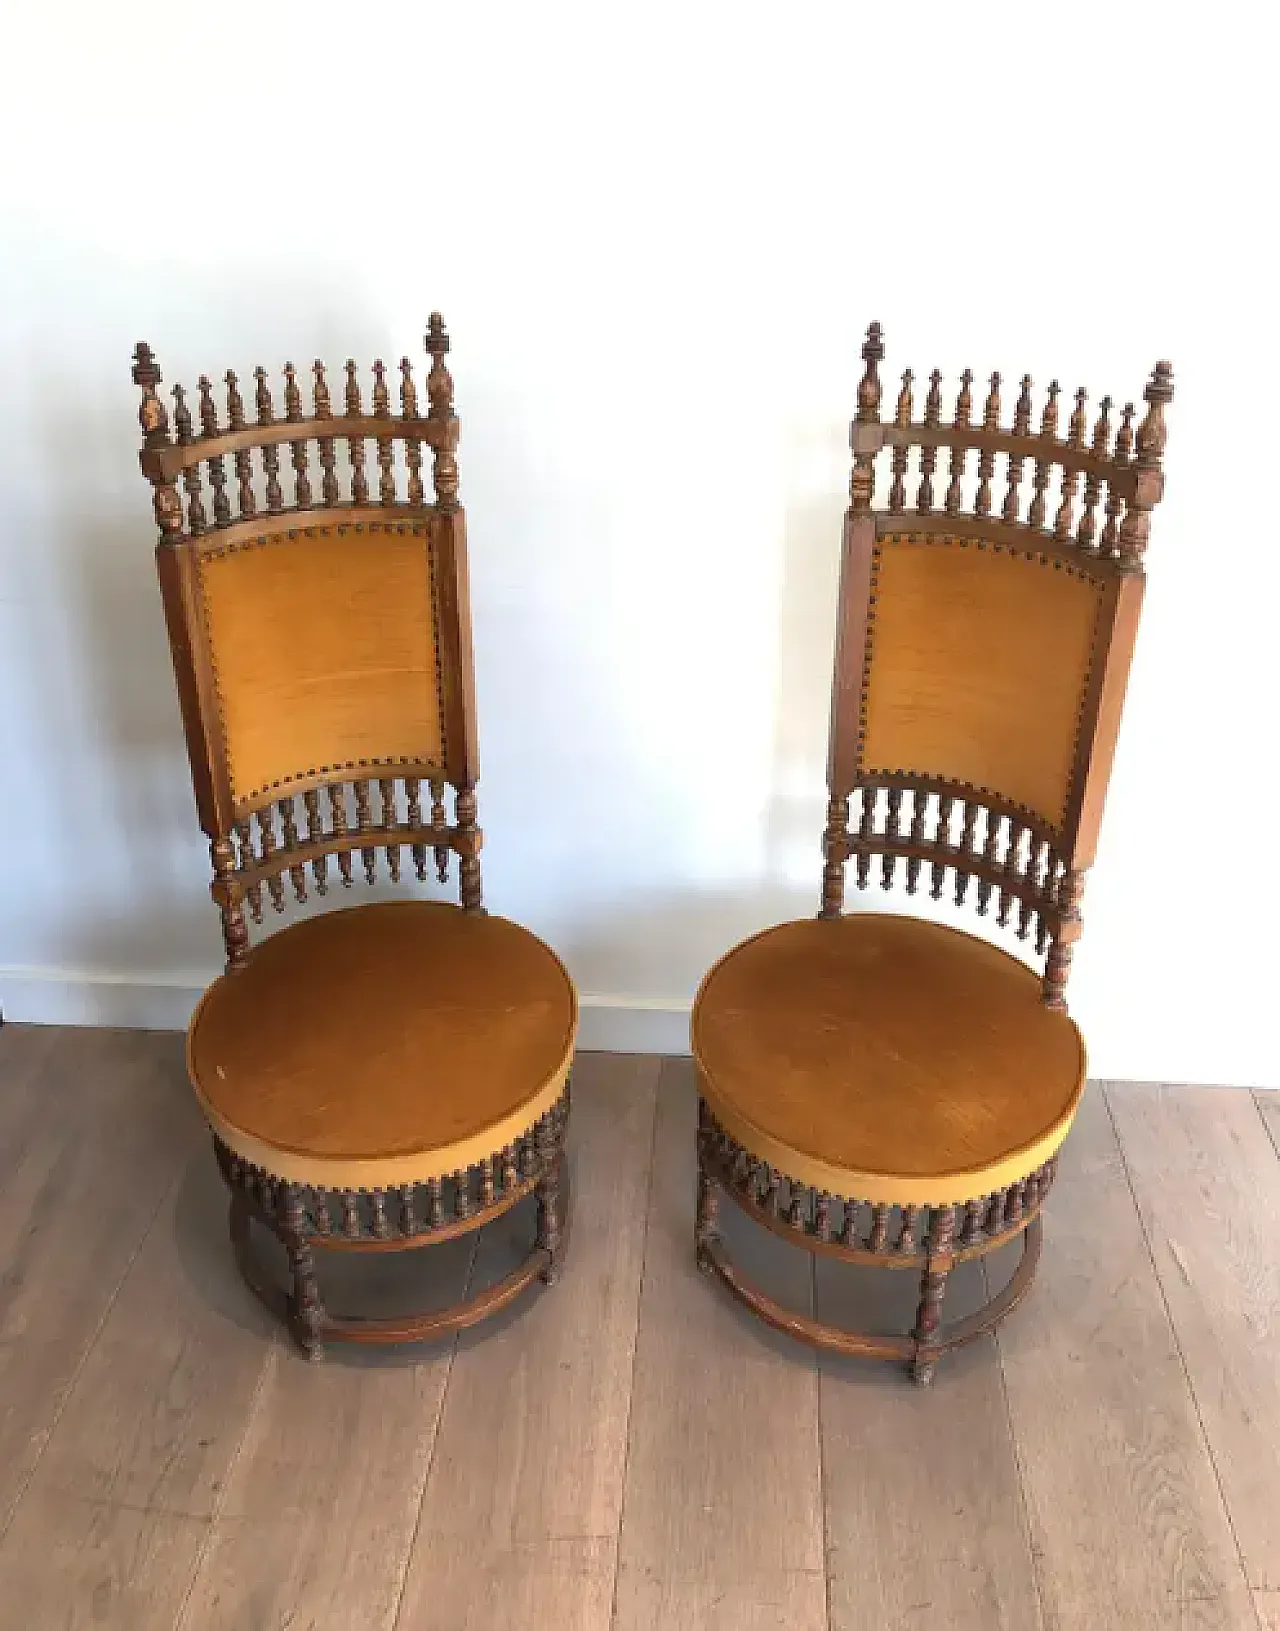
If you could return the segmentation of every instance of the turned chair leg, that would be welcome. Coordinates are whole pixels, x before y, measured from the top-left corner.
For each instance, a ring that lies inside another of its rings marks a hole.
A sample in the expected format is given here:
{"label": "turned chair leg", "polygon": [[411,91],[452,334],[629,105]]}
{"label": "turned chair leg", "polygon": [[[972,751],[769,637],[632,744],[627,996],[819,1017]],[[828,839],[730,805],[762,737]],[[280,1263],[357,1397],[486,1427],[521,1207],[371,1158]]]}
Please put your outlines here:
{"label": "turned chair leg", "polygon": [[700,1167],[698,1175],[695,1245],[698,1265],[705,1272],[710,1272],[709,1248],[718,1237],[719,1191],[716,1180]]}
{"label": "turned chair leg", "polygon": [[935,1343],[941,1320],[941,1312],[948,1276],[954,1264],[953,1246],[956,1223],[955,1207],[944,1207],[934,1211],[927,1250],[928,1255],[921,1283],[921,1295],[914,1332],[915,1351],[911,1364],[912,1381],[926,1387],[933,1379],[939,1355]]}
{"label": "turned chair leg", "polygon": [[551,1166],[537,1184],[535,1190],[537,1205],[537,1247],[549,1253],[549,1260],[540,1277],[547,1286],[554,1285],[559,1278],[566,1242],[563,1211],[564,1150],[561,1144],[556,1150]]}
{"label": "turned chair leg", "polygon": [[287,1251],[293,1286],[290,1302],[290,1326],[297,1341],[312,1362],[322,1361],[324,1354],[322,1337],[324,1322],[324,1313],[315,1270],[314,1256],[306,1231],[300,1191],[295,1185],[285,1185],[284,1190],[283,1223],[281,1236]]}

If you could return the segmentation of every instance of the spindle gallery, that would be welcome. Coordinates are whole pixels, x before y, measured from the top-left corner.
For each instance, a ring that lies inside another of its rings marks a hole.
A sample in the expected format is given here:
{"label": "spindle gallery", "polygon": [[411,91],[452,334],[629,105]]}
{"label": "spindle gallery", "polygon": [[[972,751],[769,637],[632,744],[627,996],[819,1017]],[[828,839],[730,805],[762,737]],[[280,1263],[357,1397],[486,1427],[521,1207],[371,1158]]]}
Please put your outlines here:
{"label": "spindle gallery", "polygon": [[[917,419],[912,370],[903,373],[891,420],[882,419],[881,330],[872,324],[862,354],[838,610],[820,915],[815,921],[780,925],[731,950],[706,976],[694,1006],[693,1041],[700,1086],[698,1260],[763,1319],[815,1345],[909,1363],[917,1381],[930,1381],[940,1355],[992,1328],[1028,1290],[1040,1250],[1040,1213],[1085,1082],[1084,1044],[1066,1012],[1066,991],[1117,733],[1142,596],[1151,511],[1163,494],[1164,411],[1174,392],[1169,364],[1157,364],[1146,387],[1143,418],[1103,397],[1091,425],[1086,391],[1076,390],[1065,436],[1059,436],[1059,384],[1049,383],[1036,432],[1032,379],[1022,376],[1010,425],[1002,423],[1002,375],[993,372],[975,425],[972,371],[962,373],[951,420],[944,419],[943,376],[934,370]],[[919,1270],[920,1302],[913,1330],[893,1337],[840,1330],[773,1302],[732,1263],[716,1222],[722,1193],[763,1226],[810,1250],[858,1264]],[[1033,946],[1042,974],[986,940],[910,916],[844,911],[848,863],[857,888],[945,894]],[[1021,1236],[1022,1264],[978,1313],[946,1327],[940,1314],[951,1267]],[[876,458],[889,452],[884,505],[875,506]],[[939,453],[946,449],[945,491],[938,507]]]}
{"label": "spindle gallery", "polygon": [[[228,371],[222,419],[209,377],[200,376],[198,435],[182,387],[174,387],[172,433],[151,348],[138,345],[132,377],[141,389],[142,468],[153,488],[159,574],[200,822],[210,842],[213,898],[220,912],[228,972],[205,993],[188,1032],[187,1063],[231,1196],[231,1242],[247,1283],[285,1318],[308,1355],[318,1359],[326,1339],[384,1343],[425,1339],[475,1322],[505,1306],[535,1279],[555,1280],[567,1242],[568,1075],[576,1027],[576,995],[558,958],[530,933],[482,908],[477,745],[464,516],[458,500],[458,439],[446,329],[436,313],[427,328],[426,416],[421,415],[411,360],[401,360],[397,415],[383,361],[374,362],[369,413],[356,361],[347,361],[338,416],[323,363],[313,364],[309,415],[295,364],[284,364],[282,418],[265,368],[255,368],[251,424],[236,374]],[[317,1275],[316,1250],[384,1252],[434,1244],[479,1229],[529,1195],[536,1199],[536,1242],[523,1264],[455,1307],[374,1318],[329,1309]],[[437,900],[379,901],[307,917],[252,945],[265,911],[351,889],[357,880],[446,884],[457,857],[460,908]],[[253,1249],[254,1222],[278,1235],[289,1255],[290,1286],[277,1288]],[[287,503],[280,451],[287,445],[292,503]],[[431,449],[432,497],[422,476],[423,447]],[[365,455],[374,443],[376,499]]]}

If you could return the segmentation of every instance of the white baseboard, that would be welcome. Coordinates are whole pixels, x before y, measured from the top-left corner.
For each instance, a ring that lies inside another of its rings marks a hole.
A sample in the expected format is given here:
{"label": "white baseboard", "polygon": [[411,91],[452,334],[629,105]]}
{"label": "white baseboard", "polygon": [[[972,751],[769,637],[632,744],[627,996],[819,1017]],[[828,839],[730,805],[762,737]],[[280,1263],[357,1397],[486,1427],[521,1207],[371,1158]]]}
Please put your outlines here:
{"label": "white baseboard", "polygon": [[[214,975],[148,977],[65,970],[13,967],[0,969],[0,1017],[9,1022],[128,1029],[184,1031],[198,998]],[[688,1054],[689,1001],[580,993],[579,1046],[586,1051],[621,1053]]]}

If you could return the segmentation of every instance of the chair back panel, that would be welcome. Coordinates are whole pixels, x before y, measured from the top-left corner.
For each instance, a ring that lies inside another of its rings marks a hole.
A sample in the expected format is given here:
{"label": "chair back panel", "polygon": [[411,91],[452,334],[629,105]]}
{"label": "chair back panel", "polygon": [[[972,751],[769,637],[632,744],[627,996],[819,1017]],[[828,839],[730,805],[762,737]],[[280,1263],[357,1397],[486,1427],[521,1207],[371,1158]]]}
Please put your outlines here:
{"label": "chair back panel", "polygon": [[1103,599],[1098,580],[1040,554],[947,535],[894,532],[878,542],[872,571],[874,599],[868,621],[863,775],[874,780],[906,773],[967,786],[1021,807],[1061,833],[1065,821]]}
{"label": "chair back panel", "polygon": [[[295,366],[284,365],[284,418],[279,417],[265,369],[256,368],[252,423],[235,373],[226,374],[225,415],[206,376],[198,382],[198,419],[182,386],[174,386],[172,419],[157,390],[162,378],[148,345],[137,346],[132,378],[141,387],[142,471],[151,483],[159,537],[157,563],[199,816],[209,840],[229,965],[241,963],[250,950],[244,908],[259,922],[265,898],[282,911],[288,882],[298,899],[328,890],[330,859],[343,886],[353,882],[355,859],[371,885],[382,867],[398,882],[405,862],[424,880],[430,858],[442,883],[456,854],[463,909],[481,911],[476,740],[465,521],[458,499],[458,437],[444,321],[433,313],[426,334],[428,413],[422,414],[410,359],[401,360],[397,414],[383,362],[374,362],[371,411],[366,410],[356,362],[346,362],[341,412],[336,414],[324,365],[314,364],[309,413]],[[423,448],[431,450],[430,498],[423,475]],[[372,442],[377,477],[369,479],[368,443]],[[452,822],[446,804],[446,783],[454,790]]]}
{"label": "chair back panel", "polygon": [[[931,373],[921,416],[916,416],[912,371],[905,371],[891,421],[881,420],[881,332],[870,326],[851,437],[853,464],[842,561],[829,754],[822,916],[835,917],[843,910],[846,862],[855,861],[857,887],[869,887],[875,861],[886,890],[902,869],[909,894],[926,882],[936,900],[950,879],[958,906],[972,896],[981,915],[994,904],[999,925],[1012,925],[1045,956],[1044,1000],[1061,1008],[1086,871],[1092,862],[1141,605],[1151,512],[1163,495],[1164,409],[1174,396],[1171,365],[1158,362],[1144,391],[1147,410],[1139,425],[1132,403],[1113,422],[1111,398],[1104,397],[1091,427],[1084,388],[1077,390],[1064,437],[1059,434],[1059,386],[1052,382],[1035,432],[1030,376],[1022,378],[1010,425],[1003,422],[1000,374],[992,374],[977,420],[972,372],[964,371],[951,419],[944,419],[940,372]],[[876,507],[876,459],[887,452],[890,479],[884,503]]]}
{"label": "chair back panel", "polygon": [[427,521],[378,529],[327,525],[273,532],[240,547],[202,550],[197,557],[197,574],[232,796],[237,810],[249,809],[283,786],[352,772],[367,764],[410,764],[443,775],[446,766],[444,696],[431,538]]}

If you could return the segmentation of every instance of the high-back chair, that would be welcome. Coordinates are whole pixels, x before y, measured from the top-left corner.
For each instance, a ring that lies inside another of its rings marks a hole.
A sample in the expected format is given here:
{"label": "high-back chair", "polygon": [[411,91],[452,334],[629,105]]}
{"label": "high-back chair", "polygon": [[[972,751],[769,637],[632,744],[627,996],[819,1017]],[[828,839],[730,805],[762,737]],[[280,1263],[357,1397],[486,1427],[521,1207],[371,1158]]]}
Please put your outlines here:
{"label": "high-back chair", "polygon": [[[1090,428],[1082,389],[1060,437],[1056,382],[1034,431],[1030,378],[1023,378],[1010,427],[1001,426],[1000,376],[994,374],[977,424],[967,371],[951,423],[943,422],[940,374],[933,372],[919,419],[908,370],[890,423],[881,421],[881,329],[870,327],[852,437],[853,467],[843,546],[828,767],[829,801],[820,917],[770,929],[732,950],[705,977],[691,1027],[700,1083],[698,1260],[766,1321],[822,1348],[910,1363],[916,1381],[930,1381],[939,1355],[991,1329],[1029,1289],[1041,1245],[1041,1211],[1085,1083],[1085,1050],[1064,998],[1086,872],[1092,864],[1142,598],[1150,512],[1161,497],[1170,365],[1155,366],[1136,438],[1132,405],[1115,421],[1108,397]],[[913,1331],[889,1337],[842,1330],[781,1307],[741,1275],[716,1227],[721,1193],[787,1241],[858,1264],[919,1270],[922,1287]],[[911,915],[842,914],[848,862],[859,886],[946,889],[1036,946],[1044,975],[986,940]],[[993,1251],[1021,1234],[1024,1253],[1011,1281],[976,1314],[945,1328],[940,1317],[947,1277],[956,1262]],[[888,503],[873,507],[875,460],[890,450]]]}
{"label": "high-back chair", "polygon": [[[558,958],[530,932],[482,910],[476,788],[478,773],[464,514],[458,503],[457,434],[446,332],[437,313],[429,322],[428,412],[422,415],[409,359],[402,361],[397,414],[382,363],[374,363],[371,411],[364,406],[355,362],[347,362],[342,407],[336,414],[322,364],[316,363],[310,408],[292,365],[286,365],[282,418],[259,367],[250,418],[234,374],[227,374],[224,423],[207,377],[199,380],[198,423],[181,387],[173,388],[173,434],[150,347],[138,345],[133,377],[142,390],[143,471],[154,487],[158,568],[200,823],[209,840],[228,967],[202,997],[188,1032],[187,1065],[231,1193],[231,1241],[248,1284],[284,1315],[307,1354],[318,1359],[325,1339],[383,1342],[423,1339],[476,1321],[506,1305],[535,1278],[553,1281],[565,1247],[568,1076],[576,1028],[576,995]],[[537,1242],[524,1263],[497,1284],[445,1311],[363,1319],[326,1308],[315,1271],[315,1247],[367,1254],[426,1246],[478,1229],[535,1190]],[[462,907],[423,899],[368,903],[299,920],[251,947],[247,920],[338,883],[424,880],[431,862],[443,883],[456,855]],[[276,1233],[287,1249],[292,1285],[277,1291],[252,1248],[253,1221]],[[422,477],[423,447],[431,450],[433,498]],[[372,440],[377,464],[372,493],[365,454]],[[291,466],[287,503],[281,455]]]}

